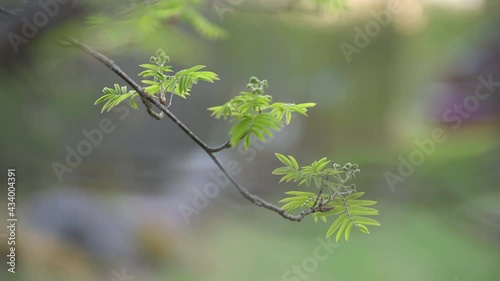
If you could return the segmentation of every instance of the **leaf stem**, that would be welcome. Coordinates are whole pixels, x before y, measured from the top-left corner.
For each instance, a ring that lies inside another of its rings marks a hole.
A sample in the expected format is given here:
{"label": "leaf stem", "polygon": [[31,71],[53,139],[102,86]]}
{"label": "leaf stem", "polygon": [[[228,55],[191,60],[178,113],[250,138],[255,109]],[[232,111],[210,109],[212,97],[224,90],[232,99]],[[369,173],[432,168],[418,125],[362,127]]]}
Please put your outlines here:
{"label": "leaf stem", "polygon": [[347,200],[345,200],[345,199],[342,195],[338,194],[342,201],[343,201],[345,209],[346,209],[346,213],[352,224],[353,223],[358,229],[359,227],[357,223],[356,223],[352,217],[352,215],[351,215],[349,210],[349,206],[347,202]]}

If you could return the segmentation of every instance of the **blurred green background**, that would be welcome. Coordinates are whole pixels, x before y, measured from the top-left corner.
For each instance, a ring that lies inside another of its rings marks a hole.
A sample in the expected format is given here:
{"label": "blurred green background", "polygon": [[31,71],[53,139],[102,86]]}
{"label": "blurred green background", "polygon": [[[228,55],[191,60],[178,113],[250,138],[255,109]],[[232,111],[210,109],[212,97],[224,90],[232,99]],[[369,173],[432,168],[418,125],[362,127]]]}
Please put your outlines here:
{"label": "blurred green background", "polygon": [[[0,95],[2,103],[0,150],[3,183],[9,166],[17,169],[18,253],[17,274],[6,273],[6,262],[1,262],[1,280],[296,280],[433,280],[497,280],[500,273],[500,175],[500,101],[498,84],[483,89],[491,94],[475,106],[473,97],[482,79],[500,81],[500,8],[496,0],[405,0],[388,2],[376,0],[174,1],[73,1],[69,3],[43,1],[6,1],[1,6],[13,14],[0,13],[1,36],[0,55]],[[251,75],[270,81],[267,92],[277,101],[317,103],[307,118],[295,116],[291,124],[266,144],[257,142],[246,152],[240,147],[220,153],[224,162],[235,161],[243,170],[236,178],[253,193],[276,204],[293,185],[281,184],[270,172],[280,165],[273,152],[294,155],[301,164],[326,156],[340,163],[356,162],[363,172],[354,180],[359,191],[366,191],[366,197],[378,201],[380,227],[372,227],[370,236],[355,231],[348,242],[340,242],[324,261],[310,261],[330,225],[307,219],[300,223],[286,221],[274,213],[249,203],[228,184],[208,205],[186,222],[179,210],[181,204],[192,205],[197,190],[202,190],[218,170],[204,153],[169,120],[153,121],[141,106],[100,114],[100,107],[92,105],[104,87],[123,83],[116,75],[79,50],[62,45],[58,39],[73,35],[111,58],[133,78],[159,47],[167,52],[176,70],[201,63],[220,75],[220,82],[196,85],[188,100],[174,99],[171,111],[211,146],[225,143],[231,124],[212,118],[206,108],[221,104],[244,89]],[[68,146],[74,149],[85,137],[82,131],[97,129],[102,120],[110,119],[115,129],[59,181],[52,163],[65,163]],[[48,2],[57,4],[59,10],[16,52],[7,35],[12,32],[22,33],[23,17],[30,19]],[[394,184],[387,180],[390,173],[397,174],[403,158],[407,160],[421,150],[416,143],[430,140],[436,127],[445,131],[446,141],[437,144],[408,177]],[[400,5],[383,26],[375,20],[393,5]],[[2,221],[6,221],[6,187],[0,204]],[[357,50],[347,58],[341,44],[348,44]],[[4,228],[0,243],[3,258],[7,253]],[[299,265],[305,274],[287,274]],[[457,105],[473,109],[457,114]],[[360,29],[367,41],[360,47]]]}

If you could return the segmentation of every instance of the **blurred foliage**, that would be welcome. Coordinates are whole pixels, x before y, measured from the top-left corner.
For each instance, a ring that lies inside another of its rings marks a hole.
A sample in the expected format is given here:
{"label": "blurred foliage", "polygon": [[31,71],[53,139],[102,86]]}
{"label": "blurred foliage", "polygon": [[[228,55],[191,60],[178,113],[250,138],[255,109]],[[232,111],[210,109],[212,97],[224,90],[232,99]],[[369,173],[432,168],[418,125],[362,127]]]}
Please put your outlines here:
{"label": "blurred foliage", "polygon": [[108,40],[107,44],[114,45],[115,39],[123,44],[127,40],[134,40],[130,43],[138,44],[150,39],[154,36],[168,36],[168,26],[175,22],[179,21],[189,24],[203,36],[212,39],[218,39],[226,36],[226,32],[221,28],[207,19],[200,13],[199,8],[204,2],[200,0],[131,0],[127,5],[123,5],[123,1],[118,1],[112,9],[111,13],[94,14],[87,17],[87,23],[93,31],[98,33],[105,32],[101,35]]}

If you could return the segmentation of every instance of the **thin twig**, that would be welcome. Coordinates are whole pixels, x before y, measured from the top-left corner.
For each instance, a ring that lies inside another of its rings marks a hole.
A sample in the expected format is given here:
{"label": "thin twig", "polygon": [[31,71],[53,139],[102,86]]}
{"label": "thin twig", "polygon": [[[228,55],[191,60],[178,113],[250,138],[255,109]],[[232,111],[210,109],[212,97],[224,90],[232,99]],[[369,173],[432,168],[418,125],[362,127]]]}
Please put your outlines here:
{"label": "thin twig", "polygon": [[283,209],[251,193],[239,183],[236,180],[224,167],[214,153],[229,147],[227,143],[219,147],[212,148],[207,145],[173,114],[158,100],[145,92],[141,86],[139,85],[124,72],[111,60],[102,54],[94,50],[85,44],[73,38],[68,38],[66,41],[73,46],[82,50],[110,69],[134,89],[140,96],[150,115],[156,119],[161,114],[158,114],[151,109],[151,104],[158,108],[195,142],[199,146],[204,150],[222,172],[236,188],[243,197],[258,206],[260,206],[275,212],[282,216],[284,218],[293,221],[301,221],[304,217],[317,211],[317,210],[311,208],[303,211],[298,215],[290,215]]}
{"label": "thin twig", "polygon": [[210,148],[210,152],[214,153],[219,152],[225,149],[231,148],[232,147],[230,141],[227,141],[227,142],[219,146]]}
{"label": "thin twig", "polygon": [[[323,186],[322,186],[316,198],[316,199],[311,208],[315,208],[315,207],[318,202],[320,197],[321,197],[323,189]],[[322,203],[320,201],[320,207]]]}
{"label": "thin twig", "polygon": [[141,100],[145,106],[148,113],[151,116],[157,120],[161,120],[164,116],[164,112],[160,112],[160,113],[155,112],[152,108],[151,102],[143,96],[141,94]]}

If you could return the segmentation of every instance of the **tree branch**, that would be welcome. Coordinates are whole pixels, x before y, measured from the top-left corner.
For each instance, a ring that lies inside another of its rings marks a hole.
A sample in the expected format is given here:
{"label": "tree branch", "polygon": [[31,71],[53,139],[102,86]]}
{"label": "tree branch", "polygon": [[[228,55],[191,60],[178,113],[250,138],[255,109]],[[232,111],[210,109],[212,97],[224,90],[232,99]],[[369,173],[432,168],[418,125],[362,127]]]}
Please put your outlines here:
{"label": "tree branch", "polygon": [[[134,89],[140,96],[150,115],[154,118],[159,120],[165,115],[170,119],[183,131],[199,146],[204,150],[222,172],[236,188],[243,197],[258,206],[260,206],[275,212],[284,218],[293,221],[300,221],[306,216],[318,211],[314,207],[304,211],[297,215],[291,215],[278,206],[272,204],[257,196],[252,194],[235,179],[223,166],[220,161],[216,156],[215,153],[232,146],[227,142],[220,146],[212,148],[207,145],[173,114],[156,98],[146,93],[143,88],[132,79],[111,60],[102,54],[94,50],[85,44],[73,38],[68,38],[66,42],[75,47],[85,52],[110,69]],[[160,115],[152,110],[152,104],[161,111]]]}

